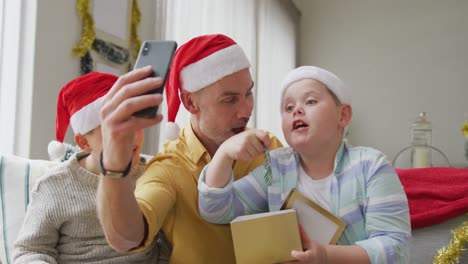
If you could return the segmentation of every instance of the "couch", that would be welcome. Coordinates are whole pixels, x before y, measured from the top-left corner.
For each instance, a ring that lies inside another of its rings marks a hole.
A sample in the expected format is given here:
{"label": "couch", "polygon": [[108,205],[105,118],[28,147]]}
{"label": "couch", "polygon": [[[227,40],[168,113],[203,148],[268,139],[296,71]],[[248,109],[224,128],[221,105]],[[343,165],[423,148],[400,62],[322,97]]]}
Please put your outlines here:
{"label": "couch", "polygon": [[[433,167],[431,168],[409,169],[398,169],[396,170],[408,198],[411,221],[413,240],[410,246],[410,263],[432,263],[433,256],[437,253],[437,250],[447,245],[453,236],[451,231],[458,227],[464,226],[465,234],[465,238],[468,237],[468,169],[447,167]],[[459,263],[468,263],[468,251],[465,251],[462,255]],[[468,242],[465,241],[464,248],[468,248]]]}
{"label": "couch", "polygon": [[29,193],[36,179],[45,173],[51,167],[56,165],[61,161],[37,160],[27,159],[11,155],[0,155],[0,197],[1,203],[0,222],[0,263],[6,264],[11,263],[10,256],[13,248],[13,244],[21,227],[29,199]]}
{"label": "couch", "polygon": [[[27,159],[11,155],[0,155],[0,190],[1,210],[0,219],[1,223],[0,238],[0,263],[6,264],[11,263],[10,259],[14,242],[21,226],[29,199],[29,193],[36,179],[53,166],[57,165],[61,161],[37,160]],[[443,217],[432,217],[418,204],[413,197],[424,197],[424,182],[432,181],[427,175],[437,170],[426,169],[428,170],[397,170],[407,193],[410,201],[410,207],[419,214],[412,214],[413,240],[410,246],[410,264],[431,263],[434,256],[439,248],[448,244],[452,236],[451,231],[468,220],[468,207],[463,205],[457,207],[457,213],[452,214],[443,208],[438,208],[437,214],[444,213]],[[468,263],[468,254],[466,250],[459,263]],[[468,169],[458,176],[468,182]],[[423,190],[420,194],[411,192],[414,189],[420,192],[423,185]],[[443,182],[450,182],[450,178],[446,177]],[[468,189],[466,189],[465,198],[468,199]],[[450,173],[442,170],[438,173]],[[427,209],[435,207],[427,205]],[[445,185],[438,183],[438,187]],[[419,188],[412,188],[413,185]],[[415,177],[424,177],[419,179]],[[465,248],[468,246],[465,242]]]}

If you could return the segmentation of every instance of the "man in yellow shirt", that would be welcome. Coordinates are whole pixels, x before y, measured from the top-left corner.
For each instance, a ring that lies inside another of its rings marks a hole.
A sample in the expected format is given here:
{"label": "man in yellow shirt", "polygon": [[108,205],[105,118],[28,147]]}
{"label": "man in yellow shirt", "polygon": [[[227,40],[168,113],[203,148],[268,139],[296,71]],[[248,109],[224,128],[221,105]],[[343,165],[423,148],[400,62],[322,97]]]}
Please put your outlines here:
{"label": "man in yellow shirt", "polygon": [[[245,130],[253,109],[254,101],[252,92],[253,83],[249,70],[250,64],[242,49],[231,39],[223,35],[205,35],[193,39],[180,47],[176,52],[166,87],[168,110],[168,121],[173,122],[181,102],[191,115],[189,124],[179,133],[176,129],[171,133],[178,138],[165,143],[163,150],[153,158],[137,185],[134,194],[127,177],[113,178],[104,176],[100,183],[98,195],[98,213],[109,244],[118,251],[137,250],[150,245],[161,227],[172,245],[172,253],[169,263],[235,263],[235,259],[229,225],[214,225],[203,220],[199,214],[197,184],[199,175],[204,166],[209,162],[218,148],[226,139]],[[101,112],[102,124],[103,150],[101,158],[101,168],[105,176],[123,176],[128,166],[132,149],[131,142],[137,130],[159,123],[163,118],[159,115],[154,118],[133,118],[132,113],[150,106],[159,105],[162,99],[161,95],[140,95],[162,85],[162,78],[147,78],[151,72],[151,68],[143,68],[121,76],[104,100]],[[261,157],[249,162],[239,161],[233,167],[234,178],[239,179],[264,162]],[[259,132],[271,149],[282,146],[279,140],[269,133]],[[264,148],[256,145],[251,148]]]}

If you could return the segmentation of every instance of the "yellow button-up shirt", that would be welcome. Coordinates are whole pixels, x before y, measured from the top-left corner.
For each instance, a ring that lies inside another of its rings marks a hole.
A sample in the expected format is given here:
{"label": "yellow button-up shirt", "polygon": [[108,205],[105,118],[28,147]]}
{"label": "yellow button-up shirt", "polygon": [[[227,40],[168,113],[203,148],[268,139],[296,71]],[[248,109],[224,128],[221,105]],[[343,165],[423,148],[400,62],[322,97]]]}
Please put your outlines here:
{"label": "yellow button-up shirt", "polygon": [[[145,172],[137,183],[135,194],[140,207],[148,224],[148,235],[144,245],[150,245],[161,227],[172,245],[172,252],[169,262],[174,264],[181,263],[201,264],[214,263],[235,263],[235,258],[229,225],[211,224],[202,219],[198,210],[198,194],[197,185],[200,172],[211,159],[210,155],[194,133],[189,123],[182,131],[178,139],[165,144],[163,150],[151,160]],[[263,154],[251,162],[237,161],[234,166],[233,171],[235,179],[241,178],[263,163]],[[269,134],[272,143],[270,149],[274,149],[282,146],[281,142],[273,135]]]}

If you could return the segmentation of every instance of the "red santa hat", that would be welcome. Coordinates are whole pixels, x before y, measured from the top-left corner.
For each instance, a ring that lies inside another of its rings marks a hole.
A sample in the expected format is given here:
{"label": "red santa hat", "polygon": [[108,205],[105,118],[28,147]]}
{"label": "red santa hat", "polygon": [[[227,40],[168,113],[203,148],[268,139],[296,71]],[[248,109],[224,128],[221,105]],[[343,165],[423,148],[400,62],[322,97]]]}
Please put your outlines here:
{"label": "red santa hat", "polygon": [[194,38],[183,45],[176,51],[166,85],[166,94],[168,109],[168,113],[167,118],[169,123],[165,125],[163,139],[171,140],[177,138],[180,130],[175,121],[180,104],[179,91],[183,89],[189,92],[196,92],[216,82],[229,75],[250,67],[250,62],[240,46],[232,39],[222,34],[215,34],[213,35],[205,35]]}
{"label": "red santa hat", "polygon": [[74,79],[61,88],[58,96],[56,118],[56,138],[57,142],[51,142],[48,149],[50,158],[55,159],[61,156],[66,147],[63,143],[69,124],[70,124],[75,134],[85,134],[96,128],[101,124],[100,115],[100,109],[102,97],[109,91],[118,78],[117,76],[111,74],[96,72],[91,72]]}

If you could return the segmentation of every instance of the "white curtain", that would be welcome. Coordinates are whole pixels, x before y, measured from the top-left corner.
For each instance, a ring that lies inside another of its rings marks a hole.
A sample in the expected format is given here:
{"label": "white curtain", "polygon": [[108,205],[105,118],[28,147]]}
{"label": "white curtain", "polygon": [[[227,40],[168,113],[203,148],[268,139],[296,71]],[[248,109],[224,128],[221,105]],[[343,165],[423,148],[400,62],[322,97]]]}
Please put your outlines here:
{"label": "white curtain", "polygon": [[1,0],[0,3],[0,153],[19,155],[25,157],[29,156],[31,133],[31,124],[33,73],[36,18],[36,1],[18,0]]}
{"label": "white curtain", "polygon": [[255,108],[256,122],[256,127],[272,132],[275,135],[286,145],[281,128],[280,103],[280,86],[281,82],[288,71],[296,67],[296,50],[298,35],[297,37],[299,18],[300,14],[296,8],[290,1],[274,0],[263,0],[259,2],[258,16],[257,59],[257,87]]}
{"label": "white curtain", "polygon": [[[270,130],[279,136],[283,133],[276,128],[280,127],[280,119],[270,113],[279,113],[278,104],[271,101],[277,93],[271,89],[279,89],[279,81],[289,69],[295,68],[296,38],[296,33],[298,13],[291,13],[290,9],[295,7],[290,1],[272,0],[199,0],[195,1],[189,0],[172,0],[167,2],[165,39],[172,39],[177,41],[179,45],[198,35],[220,33],[230,36],[243,48],[252,65],[250,70],[255,84],[256,108],[248,126]],[[188,112],[181,106],[177,116],[176,121],[180,127],[184,127],[190,118]],[[166,116],[167,106],[163,105],[161,113]]]}
{"label": "white curtain", "polygon": [[7,153],[12,154],[14,151],[14,143],[15,125],[16,115],[15,117],[17,98],[17,92],[15,88],[18,82],[18,77],[17,70],[19,62],[19,54],[20,24],[20,18],[21,2],[5,1],[1,1],[0,4],[0,122],[1,126],[0,133],[0,153]]}

